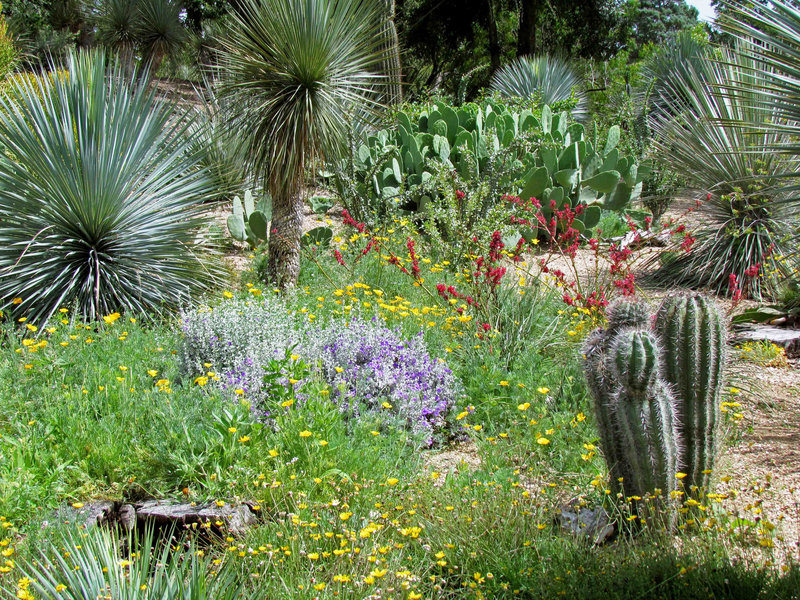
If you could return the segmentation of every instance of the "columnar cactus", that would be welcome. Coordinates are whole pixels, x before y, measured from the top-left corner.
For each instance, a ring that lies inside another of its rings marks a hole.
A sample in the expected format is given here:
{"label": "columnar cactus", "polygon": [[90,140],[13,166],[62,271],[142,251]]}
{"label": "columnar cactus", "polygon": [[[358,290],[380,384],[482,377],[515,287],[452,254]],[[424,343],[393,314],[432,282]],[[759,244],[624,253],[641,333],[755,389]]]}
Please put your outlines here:
{"label": "columnar cactus", "polygon": [[664,301],[651,327],[646,305],[628,302],[616,303],[609,308],[608,329],[592,332],[584,349],[586,377],[594,400],[602,450],[609,466],[612,490],[630,495],[644,495],[657,489],[667,492],[676,488],[678,472],[687,473],[682,484],[688,489],[707,488],[718,445],[720,412],[719,396],[724,365],[725,326],[713,302],[701,296],[675,296]]}
{"label": "columnar cactus", "polygon": [[715,303],[700,295],[682,295],[666,298],[657,312],[654,325],[662,349],[660,363],[664,376],[670,383],[677,403],[675,408],[680,416],[679,437],[683,455],[682,471],[687,474],[683,484],[688,490],[695,486],[707,489],[719,444],[719,433],[721,416],[720,401],[726,346],[726,328]]}
{"label": "columnar cactus", "polygon": [[[587,349],[587,373],[595,400],[602,448],[610,468],[612,489],[616,492],[623,490],[626,495],[642,496],[657,489],[665,492],[674,489],[676,480],[674,476],[679,461],[673,401],[667,384],[659,377],[659,350],[655,335],[640,326],[626,326],[615,331],[606,330],[608,337],[599,344]],[[640,314],[641,310],[633,309],[635,314]]]}

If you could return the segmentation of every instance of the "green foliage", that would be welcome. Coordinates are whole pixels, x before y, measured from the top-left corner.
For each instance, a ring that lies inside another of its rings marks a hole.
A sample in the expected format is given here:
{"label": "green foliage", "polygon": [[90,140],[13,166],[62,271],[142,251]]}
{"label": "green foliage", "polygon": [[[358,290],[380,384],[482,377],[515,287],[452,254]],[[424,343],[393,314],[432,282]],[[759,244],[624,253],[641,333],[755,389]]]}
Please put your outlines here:
{"label": "green foliage", "polygon": [[586,376],[594,401],[602,447],[610,472],[612,489],[623,490],[626,496],[673,491],[678,484],[677,474],[683,473],[681,482],[685,490],[709,490],[710,477],[720,446],[720,396],[725,358],[726,331],[718,310],[711,300],[701,296],[674,296],[666,298],[656,314],[652,330],[646,306],[642,304],[618,303],[609,308],[609,326],[590,335],[584,350]]}
{"label": "green foliage", "polygon": [[570,100],[575,96],[578,102],[570,114],[577,120],[584,120],[588,115],[588,99],[583,89],[583,82],[571,64],[561,57],[545,55],[537,56],[522,56],[513,61],[494,74],[490,88],[499,92],[504,96],[529,98],[535,95],[545,104],[553,106],[555,102]]}
{"label": "green foliage", "polygon": [[[395,128],[380,130],[352,149],[351,159],[337,171],[337,190],[345,205],[357,219],[373,223],[401,210],[425,214],[444,202],[451,205],[454,195],[462,205],[472,201],[477,209],[461,216],[460,230],[473,228],[502,195],[520,196],[525,202],[533,196],[540,201],[548,217],[552,201],[559,210],[566,206],[591,206],[582,217],[585,230],[595,226],[600,216],[600,207],[619,212],[638,197],[648,167],[632,157],[621,157],[617,148],[620,138],[620,127],[611,127],[603,144],[596,135],[590,140],[581,124],[570,123],[567,113],[554,114],[546,104],[538,117],[530,110],[515,112],[493,101],[453,108],[441,102],[417,114],[397,113]],[[461,195],[471,189],[480,191],[478,197],[461,202]],[[441,174],[456,171],[449,186]]]}
{"label": "green foliage", "polygon": [[[783,174],[798,169],[798,159],[775,152],[774,148],[789,140],[771,94],[765,89],[772,77],[747,54],[745,46],[734,50],[720,50],[718,56],[694,63],[681,58],[681,67],[666,74],[654,91],[654,102],[661,107],[653,112],[650,120],[655,136],[655,147],[661,152],[663,163],[686,180],[688,187],[683,193],[701,198],[710,195],[699,211],[705,216],[705,225],[696,232],[698,245],[655,275],[658,282],[699,287],[709,286],[718,294],[730,294],[729,278],[732,273],[740,281],[747,281],[747,270],[756,266],[786,271],[773,257],[789,254],[785,236],[791,232],[792,213],[784,208],[790,195],[783,188]],[[754,298],[775,292],[774,279],[755,278],[747,292]],[[758,129],[746,129],[741,123],[757,123]]]}
{"label": "green foliage", "polygon": [[256,203],[250,190],[246,190],[243,201],[236,195],[233,200],[233,213],[227,217],[228,231],[234,239],[240,242],[247,242],[251,248],[255,248],[269,239],[269,224],[272,218],[272,200],[267,194]]}
{"label": "green foliage", "polygon": [[[172,544],[159,540],[152,528],[146,530],[140,539],[130,536],[123,540],[113,531],[97,528],[89,534],[68,528],[43,548],[39,557],[22,566],[21,574],[30,581],[19,586],[16,592],[6,586],[5,591],[10,595],[30,597],[33,592],[37,597],[81,600],[85,598],[85,590],[106,590],[112,597],[124,600],[232,600],[242,595],[242,585],[234,569],[217,566],[212,557],[206,556],[194,539],[178,537]],[[184,532],[176,532],[180,537]],[[217,576],[209,577],[212,572]]]}
{"label": "green foliage", "polygon": [[186,136],[186,122],[178,117],[172,104],[157,101],[145,84],[130,84],[97,53],[70,55],[67,76],[13,80],[0,100],[0,134],[9,153],[0,156],[0,258],[2,307],[42,322],[61,307],[74,305],[82,316],[91,321],[119,310],[158,313],[190,300],[193,295],[211,288],[217,281],[217,270],[195,238],[203,203],[212,193],[210,181],[198,170]]}
{"label": "green foliage", "polygon": [[[18,51],[15,46],[11,35],[10,35],[6,21],[1,12],[0,13],[0,79],[4,80],[7,76],[14,68],[18,59]],[[2,4],[0,4],[0,12],[2,9]]]}

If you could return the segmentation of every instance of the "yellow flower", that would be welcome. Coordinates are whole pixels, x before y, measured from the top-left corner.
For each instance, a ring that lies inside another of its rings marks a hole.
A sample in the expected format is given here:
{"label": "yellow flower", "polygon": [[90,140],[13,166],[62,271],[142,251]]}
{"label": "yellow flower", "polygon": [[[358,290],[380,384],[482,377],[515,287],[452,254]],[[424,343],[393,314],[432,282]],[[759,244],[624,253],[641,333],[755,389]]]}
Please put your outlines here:
{"label": "yellow flower", "polygon": [[23,302],[22,298],[18,297],[12,300],[12,304],[17,305],[22,303]]}
{"label": "yellow flower", "polygon": [[320,591],[324,590],[326,586],[327,585],[323,582],[316,584],[313,586],[315,590]]}
{"label": "yellow flower", "polygon": [[312,432],[307,430],[304,430],[299,433],[299,435],[300,437],[305,438],[312,436]]}
{"label": "yellow flower", "polygon": [[509,382],[505,380],[503,380],[499,382],[500,387],[501,386],[509,386]]}
{"label": "yellow flower", "polygon": [[154,369],[151,369],[147,371],[148,372],[146,373],[152,377],[156,377],[158,373],[158,371]]}
{"label": "yellow flower", "polygon": [[237,428],[235,427],[229,427],[228,429],[229,433],[235,433],[237,432]]}
{"label": "yellow flower", "polygon": [[229,291],[224,291],[223,294],[224,297],[229,299],[233,297],[233,294]]}
{"label": "yellow flower", "polygon": [[520,404],[516,407],[521,411],[525,411],[529,409],[530,407],[530,403],[528,402]]}
{"label": "yellow flower", "polygon": [[396,485],[399,481],[397,478],[390,478],[386,480],[387,485],[392,486]]}
{"label": "yellow flower", "polygon": [[681,479],[685,478],[687,475],[686,473],[679,472],[675,474],[675,476],[676,478]]}
{"label": "yellow flower", "polygon": [[198,376],[194,381],[195,384],[199,386],[205,386],[208,382],[208,378],[204,376]]}
{"label": "yellow flower", "polygon": [[538,445],[548,445],[550,442],[550,440],[544,437],[540,437],[536,440]]}
{"label": "yellow flower", "polygon": [[550,389],[546,387],[538,387],[537,390],[540,394],[547,394],[549,391],[550,393]]}
{"label": "yellow flower", "polygon": [[55,589],[57,593],[59,593],[67,589],[67,586],[63,584],[58,584]]}
{"label": "yellow flower", "polygon": [[278,456],[279,452],[277,449],[270,449],[269,452],[270,457],[274,457]]}
{"label": "yellow flower", "polygon": [[111,314],[106,316],[103,316],[103,319],[106,324],[109,324],[113,323],[121,317],[119,316],[121,316],[119,312],[115,312]]}
{"label": "yellow flower", "polygon": [[325,440],[320,440],[319,443],[319,445],[323,446],[327,446],[329,442]]}
{"label": "yellow flower", "polygon": [[250,441],[250,437],[248,436],[243,436],[238,439],[238,442],[243,443],[249,442]]}

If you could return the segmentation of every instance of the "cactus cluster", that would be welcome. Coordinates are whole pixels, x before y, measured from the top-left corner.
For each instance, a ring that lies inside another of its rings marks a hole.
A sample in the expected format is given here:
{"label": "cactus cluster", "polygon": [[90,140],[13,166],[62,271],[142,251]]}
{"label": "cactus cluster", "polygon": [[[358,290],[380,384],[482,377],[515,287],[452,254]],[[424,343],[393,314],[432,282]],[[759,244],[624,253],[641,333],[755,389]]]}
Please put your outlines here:
{"label": "cactus cluster", "polygon": [[233,213],[227,217],[227,227],[232,237],[239,242],[247,242],[250,247],[254,249],[269,238],[269,225],[272,214],[271,198],[266,196],[256,203],[250,190],[246,190],[243,202],[237,195],[233,200]]}
{"label": "cactus cluster", "polygon": [[595,331],[589,337],[584,349],[586,377],[594,400],[601,448],[609,467],[612,490],[630,497],[674,490],[678,484],[678,474],[682,474],[681,484],[685,490],[707,489],[719,445],[720,396],[725,356],[726,327],[714,302],[700,295],[680,295],[666,298],[652,320],[644,303],[618,302],[609,308],[607,328]]}
{"label": "cactus cluster", "polygon": [[[356,193],[371,204],[398,202],[402,199],[405,207],[423,210],[431,198],[424,193],[415,194],[414,190],[433,176],[438,162],[455,171],[465,180],[475,180],[491,176],[491,153],[514,147],[517,157],[506,165],[511,169],[504,176],[512,193],[526,200],[534,196],[541,202],[545,216],[549,218],[551,202],[559,209],[583,205],[585,209],[574,226],[581,230],[593,228],[600,219],[601,209],[622,210],[640,195],[642,181],[649,173],[649,166],[638,163],[635,158],[621,156],[617,147],[620,137],[620,127],[611,127],[604,142],[600,142],[596,130],[590,141],[581,123],[571,123],[567,112],[555,113],[545,104],[539,118],[529,110],[515,112],[502,105],[489,101],[484,103],[452,107],[440,102],[420,114],[397,113],[396,128],[377,132],[355,148],[351,164],[337,176],[337,184],[343,186],[342,173],[346,172]],[[519,144],[523,137],[528,144]]]}

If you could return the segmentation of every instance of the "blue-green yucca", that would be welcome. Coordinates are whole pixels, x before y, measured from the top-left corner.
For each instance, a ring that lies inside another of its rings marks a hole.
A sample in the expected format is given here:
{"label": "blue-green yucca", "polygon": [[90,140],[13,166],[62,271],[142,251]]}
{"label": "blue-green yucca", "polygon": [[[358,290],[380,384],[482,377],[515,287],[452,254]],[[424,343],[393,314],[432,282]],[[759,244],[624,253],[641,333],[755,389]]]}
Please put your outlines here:
{"label": "blue-green yucca", "polygon": [[69,55],[66,72],[11,81],[0,96],[0,143],[5,150],[0,156],[0,307],[40,322],[62,307],[73,306],[81,317],[91,320],[120,309],[134,313],[159,312],[187,301],[195,293],[206,289],[217,280],[216,270],[207,264],[197,234],[203,202],[214,194],[209,178],[196,167],[198,155],[192,151],[186,133],[188,124],[172,104],[159,100],[144,84],[134,83],[98,52]]}

